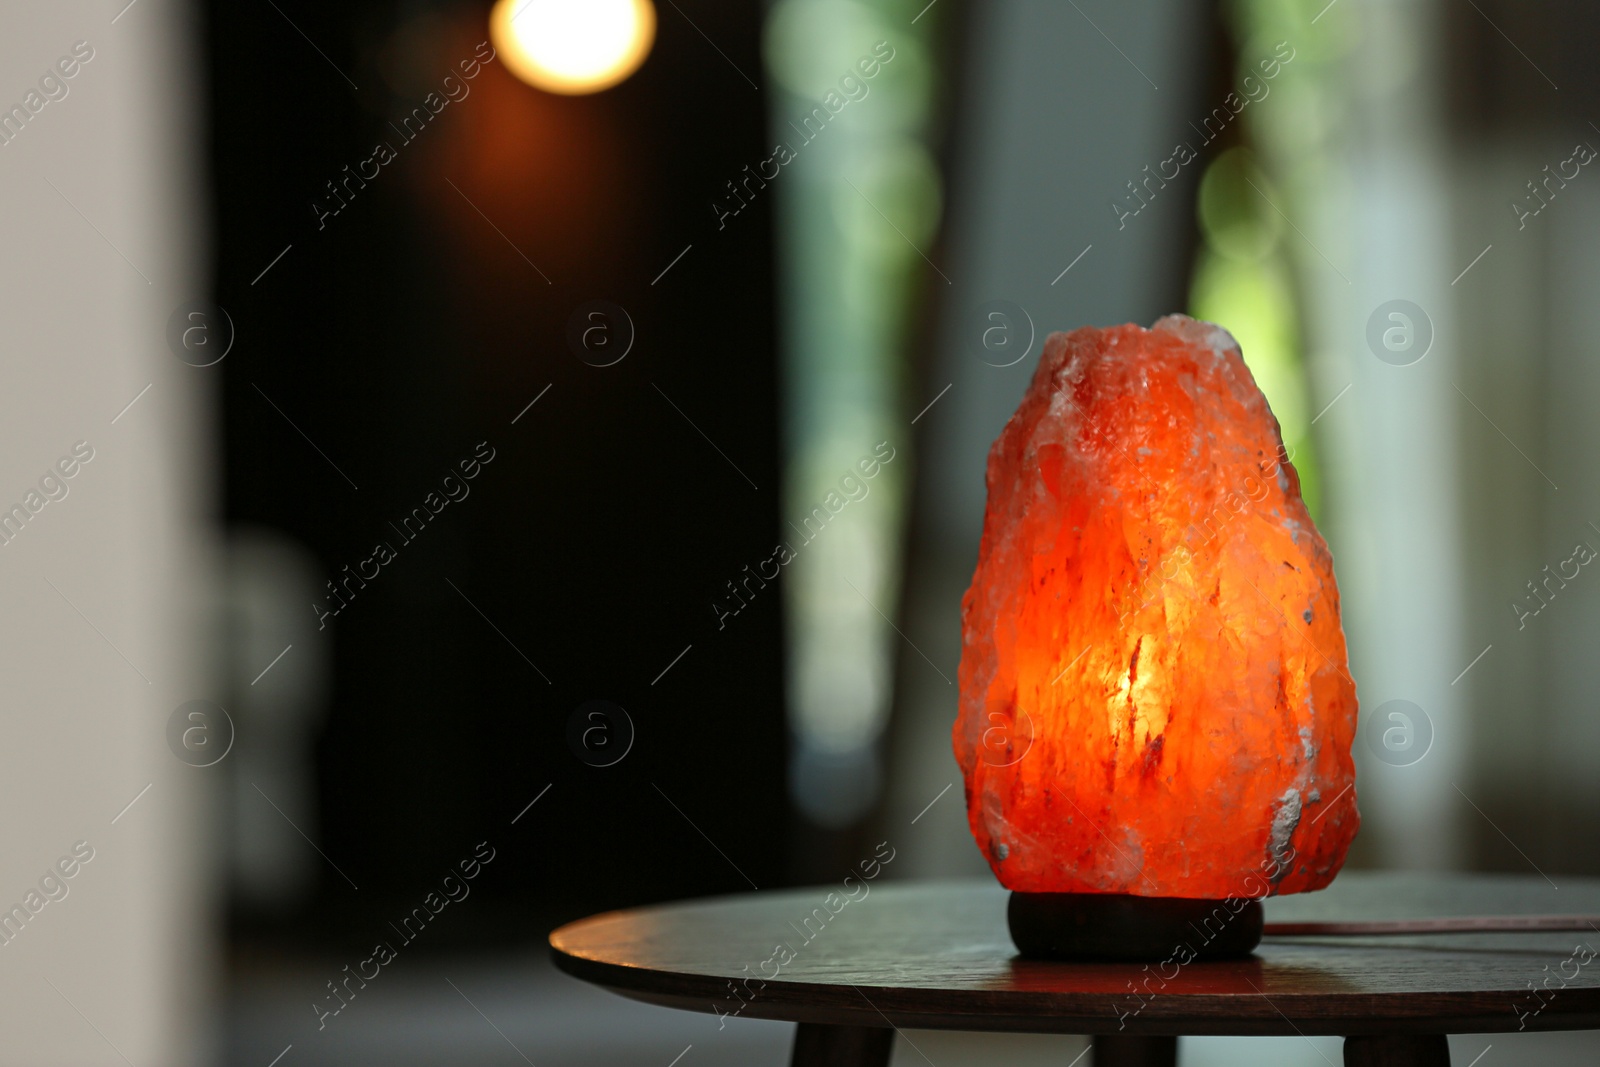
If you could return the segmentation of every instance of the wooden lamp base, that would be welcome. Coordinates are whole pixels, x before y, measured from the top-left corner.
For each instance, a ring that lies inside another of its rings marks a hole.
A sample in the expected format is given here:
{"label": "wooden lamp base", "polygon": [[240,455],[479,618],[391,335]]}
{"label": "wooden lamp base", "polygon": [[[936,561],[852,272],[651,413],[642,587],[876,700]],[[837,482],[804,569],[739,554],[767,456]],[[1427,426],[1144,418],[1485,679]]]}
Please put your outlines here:
{"label": "wooden lamp base", "polygon": [[1023,957],[1047,960],[1149,962],[1229,959],[1248,956],[1260,942],[1263,926],[1263,906],[1255,899],[1206,900],[1105,894],[1011,892],[1007,913],[1008,925],[1013,942]]}

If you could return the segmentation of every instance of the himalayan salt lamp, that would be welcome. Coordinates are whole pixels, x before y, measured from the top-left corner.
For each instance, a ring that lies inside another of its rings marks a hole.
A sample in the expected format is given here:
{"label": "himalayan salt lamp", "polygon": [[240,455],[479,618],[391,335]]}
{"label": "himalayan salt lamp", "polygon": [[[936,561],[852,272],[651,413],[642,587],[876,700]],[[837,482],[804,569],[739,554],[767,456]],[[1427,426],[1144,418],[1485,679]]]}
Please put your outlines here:
{"label": "himalayan salt lamp", "polygon": [[1283,450],[1279,427],[1232,337],[1220,327],[1173,314],[1146,329],[1131,325],[1051,335],[1023,401],[989,452],[988,499],[977,569],[963,601],[960,713],[953,732],[972,832],[999,881],[1011,891],[1011,932],[1025,956],[1158,959],[1184,941],[1195,958],[1246,954],[1259,941],[1262,896],[1323,888],[1336,875],[1358,826],[1351,749],[1358,705],[1347,659],[1330,554],[1301,500],[1298,475]]}

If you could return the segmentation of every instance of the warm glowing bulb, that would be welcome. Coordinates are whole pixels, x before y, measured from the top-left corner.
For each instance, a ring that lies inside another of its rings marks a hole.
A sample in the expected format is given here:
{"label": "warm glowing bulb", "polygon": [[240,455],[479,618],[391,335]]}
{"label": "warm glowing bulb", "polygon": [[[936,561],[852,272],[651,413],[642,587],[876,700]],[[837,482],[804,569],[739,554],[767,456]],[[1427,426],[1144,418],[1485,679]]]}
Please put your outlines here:
{"label": "warm glowing bulb", "polygon": [[621,82],[639,68],[652,46],[657,19],[651,0],[498,0],[490,16],[491,37],[499,54],[517,76],[537,88],[556,93],[575,95],[597,92]]}

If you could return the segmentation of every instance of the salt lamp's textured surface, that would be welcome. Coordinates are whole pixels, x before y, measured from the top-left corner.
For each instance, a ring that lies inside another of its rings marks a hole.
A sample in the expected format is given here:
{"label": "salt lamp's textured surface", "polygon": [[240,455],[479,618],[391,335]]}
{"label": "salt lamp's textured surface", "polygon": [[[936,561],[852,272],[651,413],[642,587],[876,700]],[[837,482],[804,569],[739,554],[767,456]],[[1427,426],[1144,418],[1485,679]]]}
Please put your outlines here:
{"label": "salt lamp's textured surface", "polygon": [[1001,883],[1014,890],[1221,898],[1313,890],[1332,880],[1358,827],[1351,748],[1358,706],[1348,664],[1330,555],[1302,502],[1297,474],[1283,454],[1278,424],[1226,330],[1184,316],[1168,316],[1147,330],[1131,325],[1051,335],[1028,392],[990,452],[987,475],[988,501],[978,566],[963,603],[963,648],[955,748],[965,779],[971,829]]}

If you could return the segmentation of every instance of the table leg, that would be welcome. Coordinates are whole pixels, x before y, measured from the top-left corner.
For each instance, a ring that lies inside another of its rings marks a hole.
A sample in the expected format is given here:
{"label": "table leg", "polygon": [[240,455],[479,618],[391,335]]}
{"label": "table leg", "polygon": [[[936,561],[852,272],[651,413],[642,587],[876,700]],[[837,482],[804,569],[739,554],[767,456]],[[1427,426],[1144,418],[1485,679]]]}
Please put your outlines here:
{"label": "table leg", "polygon": [[1450,1057],[1447,1037],[1443,1035],[1365,1035],[1348,1037],[1344,1040],[1343,1059],[1346,1067],[1450,1067]]}
{"label": "table leg", "polygon": [[1093,1067],[1177,1067],[1177,1037],[1169,1036],[1116,1034],[1112,1035],[1096,1035],[1093,1039]]}
{"label": "table leg", "polygon": [[790,1064],[794,1067],[889,1067],[894,1031],[888,1028],[846,1026],[800,1023],[797,1028]]}

